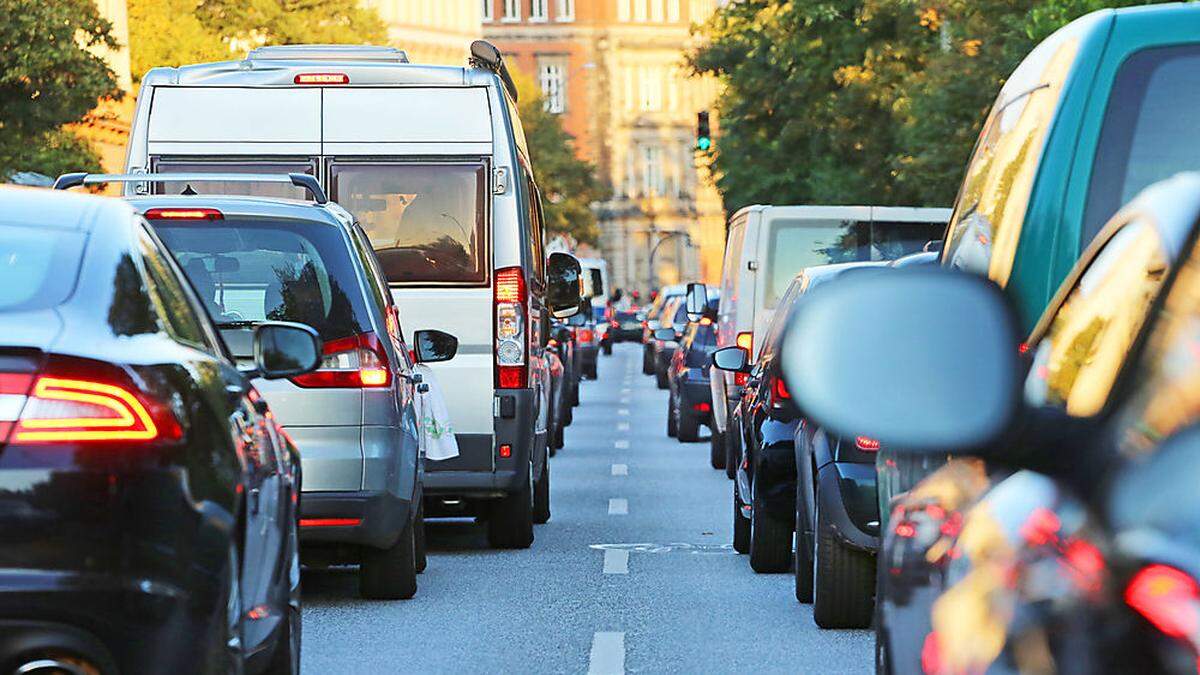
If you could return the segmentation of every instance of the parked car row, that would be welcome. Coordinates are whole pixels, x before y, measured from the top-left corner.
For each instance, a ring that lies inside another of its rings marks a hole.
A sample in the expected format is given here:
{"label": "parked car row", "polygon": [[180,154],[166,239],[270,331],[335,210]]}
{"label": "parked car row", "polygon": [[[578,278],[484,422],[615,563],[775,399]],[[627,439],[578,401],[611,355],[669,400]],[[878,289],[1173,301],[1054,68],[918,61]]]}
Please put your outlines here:
{"label": "parked car row", "polygon": [[[299,46],[258,48],[243,62],[154,69],[143,78],[125,175],[62,175],[52,191],[0,189],[0,326],[0,629],[0,672],[300,672],[300,566],[356,565],[363,598],[412,598],[426,563],[424,518],[468,513],[485,521],[492,546],[525,549],[550,515],[550,454],[561,446],[582,373],[595,374],[594,320],[579,261],[564,253],[545,254],[540,195],[514,108],[515,92],[498,50],[477,41],[468,68],[414,66],[390,48]],[[70,187],[120,185],[124,199],[73,194]],[[390,109],[405,110],[405,126],[385,122]]]}

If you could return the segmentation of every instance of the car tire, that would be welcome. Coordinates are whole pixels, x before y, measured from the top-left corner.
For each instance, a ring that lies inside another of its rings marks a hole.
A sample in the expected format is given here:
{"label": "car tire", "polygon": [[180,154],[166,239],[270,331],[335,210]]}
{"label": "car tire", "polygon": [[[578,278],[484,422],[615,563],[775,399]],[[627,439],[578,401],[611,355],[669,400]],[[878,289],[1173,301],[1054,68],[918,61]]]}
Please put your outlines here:
{"label": "car tire", "polygon": [[732,480],[736,477],[737,468],[740,461],[740,448],[738,448],[738,438],[735,430],[731,427],[723,434],[725,443],[725,469],[726,477]]}
{"label": "car tire", "polygon": [[668,400],[667,423],[667,436],[673,438],[677,437],[678,431],[676,412],[676,402],[674,396],[669,396]]}
{"label": "car tire", "polygon": [[560,422],[555,425],[554,429],[552,441],[550,445],[551,452],[551,456],[555,455],[558,450],[564,447],[564,424]]}
{"label": "car tire", "polygon": [[820,506],[819,486],[816,503],[813,562],[813,616],[816,624],[824,629],[864,628],[870,625],[873,614],[875,574],[875,559],[870,554],[847,547],[835,537],[832,525],[824,518]]}
{"label": "car tire", "polygon": [[602,344],[602,350],[604,355],[612,355],[613,351],[613,346],[611,342]]}
{"label": "car tire", "polygon": [[813,598],[813,544],[803,532],[812,525],[808,516],[803,484],[798,478],[796,494],[796,511],[794,528],[795,540],[795,556],[793,569],[795,580],[795,596],[798,602],[805,604],[811,603]]}
{"label": "car tire", "polygon": [[424,517],[423,498],[418,501],[418,510],[416,520],[414,524],[415,569],[418,574],[424,573],[427,567],[428,562],[427,555],[427,543]]}
{"label": "car tire", "polygon": [[592,363],[586,367],[585,373],[587,378],[591,380],[598,380],[598,372],[596,363]]}
{"label": "car tire", "polygon": [[564,418],[564,420],[567,425],[571,424],[573,417],[573,408],[579,405],[579,391],[578,380],[574,380],[568,390],[568,409]]}
{"label": "car tire", "polygon": [[737,491],[736,481],[733,487],[732,499],[733,515],[733,547],[736,552],[740,554],[745,554],[749,552],[750,544],[751,525],[749,520],[742,515],[740,502]]}
{"label": "car tire", "polygon": [[530,465],[525,479],[517,490],[493,502],[487,524],[489,544],[494,548],[507,549],[525,549],[531,546],[534,538],[533,527],[533,502],[532,465]]}
{"label": "car tire", "polygon": [[647,375],[651,375],[655,374],[655,367],[653,353],[651,349],[647,346],[643,344],[642,374]]}
{"label": "car tire", "polygon": [[888,646],[889,642],[888,634],[886,626],[882,622],[877,608],[875,619],[875,624],[876,628],[874,632],[875,644],[875,669],[876,675],[892,675],[893,671],[891,664],[891,654]]}
{"label": "car tire", "polygon": [[[271,660],[263,675],[300,675],[300,665],[302,629],[302,614],[300,602],[299,583],[297,582],[285,611],[289,614],[282,623],[281,628],[282,632],[278,637]],[[295,563],[297,576],[299,571],[298,553]]]}
{"label": "car tire", "polygon": [[544,524],[549,521],[551,517],[550,474],[550,461],[544,461],[540,478],[534,481],[533,524]]}
{"label": "car tire", "polygon": [[758,480],[752,482],[752,515],[749,520],[751,525],[749,552],[751,568],[757,573],[776,573],[788,571],[791,562],[792,523],[783,522],[771,516],[768,511],[763,499],[758,494]]}
{"label": "car tire", "polygon": [[696,442],[700,439],[699,432],[700,424],[695,415],[682,408],[681,402],[677,400],[676,404],[677,424],[677,437],[681,443],[691,443]]}
{"label": "car tire", "polygon": [[405,527],[394,544],[384,549],[364,546],[359,571],[360,595],[366,599],[395,600],[412,598],[416,594],[417,588],[415,517]]}
{"label": "car tire", "polygon": [[656,368],[655,371],[656,385],[658,389],[665,390],[669,388],[669,383],[667,374],[665,369],[660,369]]}
{"label": "car tire", "polygon": [[711,433],[710,442],[710,464],[713,469],[721,470],[725,468],[726,450],[725,445],[724,434],[713,428]]}

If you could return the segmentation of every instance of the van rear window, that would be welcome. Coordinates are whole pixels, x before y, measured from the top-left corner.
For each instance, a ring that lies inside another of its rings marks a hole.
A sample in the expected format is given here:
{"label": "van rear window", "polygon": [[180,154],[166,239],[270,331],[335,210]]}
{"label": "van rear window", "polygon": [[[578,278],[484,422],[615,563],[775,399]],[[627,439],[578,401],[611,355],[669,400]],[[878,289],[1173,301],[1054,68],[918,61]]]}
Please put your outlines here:
{"label": "van rear window", "polygon": [[330,169],[330,184],[333,198],[356,216],[370,240],[389,283],[400,284],[454,283],[459,284],[481,284],[487,281],[486,234],[485,228],[487,179],[483,164],[476,163],[448,164],[419,164],[359,163],[333,163]]}

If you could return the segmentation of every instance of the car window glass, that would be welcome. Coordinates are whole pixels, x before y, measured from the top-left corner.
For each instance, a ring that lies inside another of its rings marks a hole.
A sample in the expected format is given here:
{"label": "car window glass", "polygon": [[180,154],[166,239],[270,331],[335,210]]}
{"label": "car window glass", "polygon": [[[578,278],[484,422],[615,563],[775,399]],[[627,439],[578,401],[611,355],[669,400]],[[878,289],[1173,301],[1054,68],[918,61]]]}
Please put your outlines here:
{"label": "car window glass", "polygon": [[1200,105],[1200,47],[1193,46],[1161,48],[1139,52],[1123,63],[1114,82],[1094,162],[1083,233],[1083,242],[1089,241],[1110,217],[1147,186],[1183,171],[1193,171],[1200,168],[1200,134],[1196,133],[1195,111]]}
{"label": "car window glass", "polygon": [[[297,173],[315,175],[315,162],[309,160],[289,162],[206,161],[183,161],[154,159],[152,167],[153,173],[237,173],[280,174]],[[311,200],[312,196],[305,188],[286,183],[240,182],[196,182],[192,183],[174,182],[152,183],[155,194],[178,195],[187,190],[200,194],[227,195],[247,195]]]}
{"label": "car window glass", "polygon": [[741,252],[743,248],[746,230],[745,221],[734,224],[730,233],[724,260],[724,265],[721,292],[721,296],[728,299],[732,302],[737,301],[741,274]]}
{"label": "car window glass", "polygon": [[1062,88],[1078,49],[1077,38],[1044,43],[1031,53],[1009,80],[984,126],[968,167],[947,235],[944,258],[949,265],[990,277],[1002,286],[1006,284],[1012,267],[1047,133],[1054,120]]}
{"label": "car window glass", "polygon": [[1118,231],[1096,256],[1058,310],[1036,352],[1033,365],[1026,381],[1026,397],[1031,404],[1061,407],[1072,416],[1090,416],[1099,412],[1107,400],[1120,368],[1147,315],[1152,300],[1158,291],[1167,271],[1167,261],[1157,229],[1146,220],[1136,219]]}
{"label": "car window glass", "polygon": [[528,196],[529,232],[531,258],[535,279],[541,280],[543,272],[543,244],[544,228],[541,195],[527,170],[522,166],[522,173],[525,179]]}
{"label": "car window glass", "polygon": [[166,257],[146,231],[139,230],[139,247],[147,277],[147,284],[151,299],[160,317],[160,323],[175,340],[196,347],[213,351],[201,322],[197,315],[198,310],[192,303]]}

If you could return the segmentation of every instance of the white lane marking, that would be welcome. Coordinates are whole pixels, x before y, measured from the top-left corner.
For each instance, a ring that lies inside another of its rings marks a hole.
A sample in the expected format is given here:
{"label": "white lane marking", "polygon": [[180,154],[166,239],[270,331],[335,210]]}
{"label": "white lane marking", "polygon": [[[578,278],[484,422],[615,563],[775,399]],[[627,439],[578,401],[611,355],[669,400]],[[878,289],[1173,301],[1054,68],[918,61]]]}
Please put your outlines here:
{"label": "white lane marking", "polygon": [[613,464],[611,467],[611,476],[628,476],[629,469],[627,464]]}
{"label": "white lane marking", "polygon": [[595,632],[589,658],[588,675],[624,675],[625,671],[625,632]]}
{"label": "white lane marking", "polygon": [[630,424],[626,422],[618,423],[617,430],[620,431],[630,431]]}
{"label": "white lane marking", "polygon": [[604,551],[603,566],[603,574],[628,574],[628,570],[629,550],[608,549]]}
{"label": "white lane marking", "polygon": [[630,446],[630,442],[627,440],[618,440],[614,442],[614,448],[619,449],[628,449]]}
{"label": "white lane marking", "polygon": [[629,409],[625,408],[622,408],[617,411],[618,415],[624,416],[628,416],[630,413]]}
{"label": "white lane marking", "polygon": [[619,401],[619,403],[624,404],[629,404],[630,402],[630,397],[628,396],[622,396]]}
{"label": "white lane marking", "polygon": [[627,388],[623,388],[620,392],[622,394],[630,394],[631,392],[631,388],[625,387]]}
{"label": "white lane marking", "polygon": [[609,502],[608,513],[610,515],[628,515],[628,503],[626,499],[622,498],[610,498]]}

